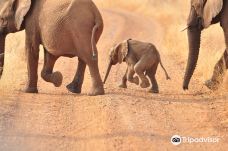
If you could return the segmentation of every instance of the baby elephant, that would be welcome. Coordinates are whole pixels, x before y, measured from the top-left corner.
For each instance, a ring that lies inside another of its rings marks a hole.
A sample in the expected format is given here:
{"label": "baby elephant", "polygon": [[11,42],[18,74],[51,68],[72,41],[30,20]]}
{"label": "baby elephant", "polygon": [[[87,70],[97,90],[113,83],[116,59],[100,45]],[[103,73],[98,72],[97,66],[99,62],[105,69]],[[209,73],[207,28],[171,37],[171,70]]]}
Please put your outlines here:
{"label": "baby elephant", "polygon": [[[112,65],[116,65],[118,63],[126,62],[128,66],[125,74],[122,79],[122,82],[120,86],[122,88],[127,88],[127,81],[134,83],[138,85],[139,83],[139,77],[140,79],[140,85],[142,88],[146,88],[150,86],[149,79],[145,76],[149,77],[152,84],[152,88],[148,92],[155,93],[159,93],[159,90],[157,82],[155,76],[159,62],[165,73],[167,81],[170,78],[166,70],[162,64],[159,53],[154,45],[150,43],[147,43],[129,39],[115,46],[111,49],[110,56],[110,61],[104,81],[104,83],[105,83],[107,79],[112,66]],[[138,76],[134,76],[135,72]]]}

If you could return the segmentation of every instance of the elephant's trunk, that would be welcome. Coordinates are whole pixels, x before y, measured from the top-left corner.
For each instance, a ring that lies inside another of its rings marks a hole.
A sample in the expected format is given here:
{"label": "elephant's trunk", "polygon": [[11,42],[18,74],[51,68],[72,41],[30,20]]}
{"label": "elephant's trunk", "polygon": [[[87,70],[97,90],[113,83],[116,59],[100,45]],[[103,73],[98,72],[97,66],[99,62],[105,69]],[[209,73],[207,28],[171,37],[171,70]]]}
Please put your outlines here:
{"label": "elephant's trunk", "polygon": [[200,46],[201,30],[197,28],[190,28],[192,29],[188,29],[188,34],[189,48],[189,52],[187,65],[184,79],[183,88],[185,90],[189,89],[188,88],[189,83],[194,72],[195,68],[197,64],[199,53]]}
{"label": "elephant's trunk", "polygon": [[4,59],[5,45],[5,40],[6,36],[4,36],[0,35],[0,77],[1,77],[3,70],[4,63]]}
{"label": "elephant's trunk", "polygon": [[183,85],[183,89],[186,90],[188,89],[189,83],[196,67],[198,59],[200,46],[201,34],[201,30],[203,29],[202,24],[202,20],[197,14],[195,9],[193,7],[190,12],[190,14],[188,20],[188,37],[189,49],[188,60],[185,74],[184,79]]}
{"label": "elephant's trunk", "polygon": [[103,84],[104,82],[104,85],[108,77],[111,70],[112,64],[112,60],[110,60],[106,73],[104,80]]}

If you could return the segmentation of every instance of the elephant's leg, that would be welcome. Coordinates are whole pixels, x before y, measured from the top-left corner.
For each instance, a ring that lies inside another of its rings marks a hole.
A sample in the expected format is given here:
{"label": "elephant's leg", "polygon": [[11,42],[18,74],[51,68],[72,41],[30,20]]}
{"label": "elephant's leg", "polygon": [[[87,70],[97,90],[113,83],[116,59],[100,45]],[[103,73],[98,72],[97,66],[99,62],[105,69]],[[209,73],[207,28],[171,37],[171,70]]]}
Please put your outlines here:
{"label": "elephant's leg", "polygon": [[59,57],[54,56],[51,54],[45,49],[44,52],[44,64],[43,68],[41,72],[41,77],[47,82],[53,83],[55,86],[56,87],[60,87],[62,83],[63,78],[62,74],[58,71],[57,71],[53,73],[53,68],[55,63],[58,58]]}
{"label": "elephant's leg", "polygon": [[205,84],[209,89],[216,90],[220,87],[219,86],[223,81],[224,76],[225,72],[228,67],[228,54],[226,50],[221,58],[216,64],[214,68],[213,74],[211,79],[206,81]]}
{"label": "elephant's leg", "polygon": [[27,86],[25,90],[26,93],[38,93],[37,85],[38,77],[37,71],[38,69],[39,52],[39,45],[37,44],[32,44],[32,43],[28,37],[26,35],[26,47],[27,61],[28,77],[28,81]]}
{"label": "elephant's leg", "polygon": [[99,95],[103,95],[104,93],[104,89],[102,80],[99,72],[98,62],[97,58],[96,60],[92,60],[92,57],[90,62],[89,60],[88,64],[87,62],[88,65],[92,80],[92,87],[88,95],[93,96]]}
{"label": "elephant's leg", "polygon": [[145,71],[145,65],[141,62],[143,61],[139,61],[134,67],[134,69],[137,74],[141,80],[140,87],[142,88],[146,88],[150,86],[149,80],[148,79],[145,75],[144,73]]}
{"label": "elephant's leg", "polygon": [[81,90],[84,79],[84,75],[86,67],[86,65],[84,61],[82,61],[79,57],[78,61],[78,65],[76,73],[74,78],[72,82],[68,85],[67,84],[67,88],[70,92],[75,93],[81,93]]}
{"label": "elephant's leg", "polygon": [[154,66],[150,69],[146,71],[146,73],[149,77],[152,84],[152,86],[150,90],[149,91],[149,92],[154,93],[159,93],[159,89],[156,78],[155,77],[156,72],[157,70],[158,64],[154,64],[156,65],[152,65]]}
{"label": "elephant's leg", "polygon": [[[224,9],[223,15],[221,16],[221,20],[220,22],[224,32],[225,41],[226,45],[226,49],[223,55],[219,61],[217,63],[214,68],[214,71],[211,79],[206,81],[205,84],[209,89],[216,90],[220,87],[219,86],[223,81],[223,80],[225,73],[226,69],[228,69],[228,19],[227,17],[228,13],[228,9]],[[226,3],[226,7],[228,4],[228,3]]]}
{"label": "elephant's leg", "polygon": [[127,79],[130,83],[133,83],[137,85],[139,84],[139,80],[138,76],[134,76],[135,72],[133,67],[129,66],[128,65]]}
{"label": "elephant's leg", "polygon": [[[88,94],[89,96],[104,95],[105,91],[104,92],[104,87],[99,70],[98,63],[98,57],[96,58],[93,57],[91,43],[91,39],[90,36],[87,42],[82,42],[85,44],[80,48],[77,49],[81,51],[79,52],[78,53],[78,57],[82,60],[83,60],[82,64],[80,65],[81,69],[79,73],[81,74],[79,77],[82,77],[82,72],[83,74],[85,69],[85,67],[84,63],[88,66],[91,77],[92,82],[92,86],[89,93]],[[75,43],[75,46],[77,46],[77,40]],[[81,84],[83,81],[83,79],[81,79]],[[95,50],[97,49],[95,45]]]}
{"label": "elephant's leg", "polygon": [[118,86],[121,88],[127,88],[127,78],[128,68],[127,68],[125,73],[123,77],[122,76],[122,81],[120,85]]}

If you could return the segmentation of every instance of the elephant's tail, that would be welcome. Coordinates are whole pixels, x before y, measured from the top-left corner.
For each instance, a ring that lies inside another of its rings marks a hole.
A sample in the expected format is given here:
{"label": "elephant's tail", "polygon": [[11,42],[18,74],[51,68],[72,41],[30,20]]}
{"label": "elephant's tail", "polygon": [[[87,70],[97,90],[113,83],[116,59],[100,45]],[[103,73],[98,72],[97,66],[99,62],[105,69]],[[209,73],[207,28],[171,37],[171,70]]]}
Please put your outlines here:
{"label": "elephant's tail", "polygon": [[97,31],[99,27],[99,25],[97,24],[93,27],[91,40],[92,48],[92,58],[95,59],[97,58],[97,52],[96,41],[96,37],[95,36]]}
{"label": "elephant's tail", "polygon": [[103,20],[101,15],[98,9],[94,3],[92,1],[92,8],[94,16],[94,20],[95,24],[92,31],[91,43],[92,45],[92,53],[93,53],[92,55],[93,59],[97,59],[98,58],[97,53],[97,49],[96,45],[102,33],[103,29]]}
{"label": "elephant's tail", "polygon": [[96,45],[98,41],[103,30],[103,24],[102,19],[99,23],[98,21],[93,28],[92,33],[91,39],[92,51],[92,55],[93,59],[97,59],[97,49]]}
{"label": "elephant's tail", "polygon": [[165,73],[167,81],[168,80],[170,80],[171,79],[166,70],[162,63],[161,59],[159,54],[158,53],[159,57],[160,64]]}

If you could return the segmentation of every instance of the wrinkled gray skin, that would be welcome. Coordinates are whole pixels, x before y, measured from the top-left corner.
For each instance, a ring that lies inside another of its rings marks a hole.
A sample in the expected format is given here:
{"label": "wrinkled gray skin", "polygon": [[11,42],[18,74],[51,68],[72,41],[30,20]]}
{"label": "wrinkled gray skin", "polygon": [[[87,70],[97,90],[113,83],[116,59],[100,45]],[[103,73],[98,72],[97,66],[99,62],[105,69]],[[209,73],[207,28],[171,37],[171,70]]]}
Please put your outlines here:
{"label": "wrinkled gray skin", "polygon": [[54,0],[1,0],[0,3],[0,76],[2,72],[4,64],[5,40],[7,34],[17,32],[25,29],[26,36],[25,44],[28,61],[27,63],[28,73],[28,83],[25,92],[32,93],[38,93],[37,82],[38,77],[37,73],[39,54],[39,44],[43,45],[45,51],[44,62],[44,66],[41,75],[44,80],[52,83],[58,88],[62,83],[63,78],[61,72],[53,72],[53,68],[56,61],[60,56],[73,57],[78,56],[79,63],[74,79],[67,87],[70,92],[77,93],[81,93],[81,89],[83,82],[86,65],[88,65],[92,79],[92,86],[89,95],[100,95],[104,94],[103,85],[99,71],[98,64],[98,59],[96,45],[103,30],[103,21],[100,13],[94,3],[90,0],[60,0],[62,1]]}
{"label": "wrinkled gray skin", "polygon": [[[149,78],[152,84],[152,86],[149,92],[154,93],[159,93],[159,90],[157,82],[155,76],[157,68],[159,63],[165,72],[167,80],[168,79],[170,79],[165,69],[162,64],[159,53],[154,45],[150,43],[141,42],[136,40],[129,40],[121,43],[112,48],[110,56],[110,61],[108,69],[105,77],[104,84],[106,81],[112,65],[116,65],[118,63],[126,62],[128,66],[125,75],[123,76],[121,85],[119,87],[123,88],[127,88],[127,81],[134,83],[138,85],[139,83],[139,77],[141,82],[140,84],[141,88],[146,88],[150,86],[149,80],[146,76],[146,74]],[[134,76],[136,72],[137,76]]]}
{"label": "wrinkled gray skin", "polygon": [[[188,32],[189,50],[188,61],[185,74],[183,85],[183,89],[186,90],[188,89],[189,83],[194,72],[197,63],[199,52],[200,46],[201,32],[203,29],[202,22],[202,18],[196,14],[196,8],[192,7],[191,6],[190,14],[188,20]],[[220,13],[214,18],[213,19],[211,23],[212,24],[220,23],[221,26],[224,32],[226,46],[226,50],[221,58],[215,66],[213,75],[211,79],[207,81],[206,81],[205,85],[210,89],[214,90],[218,89],[223,79],[224,73],[227,68],[228,68],[227,64],[228,65],[227,61],[228,61],[227,57],[228,39],[228,2],[225,0],[223,2],[223,7]]]}

